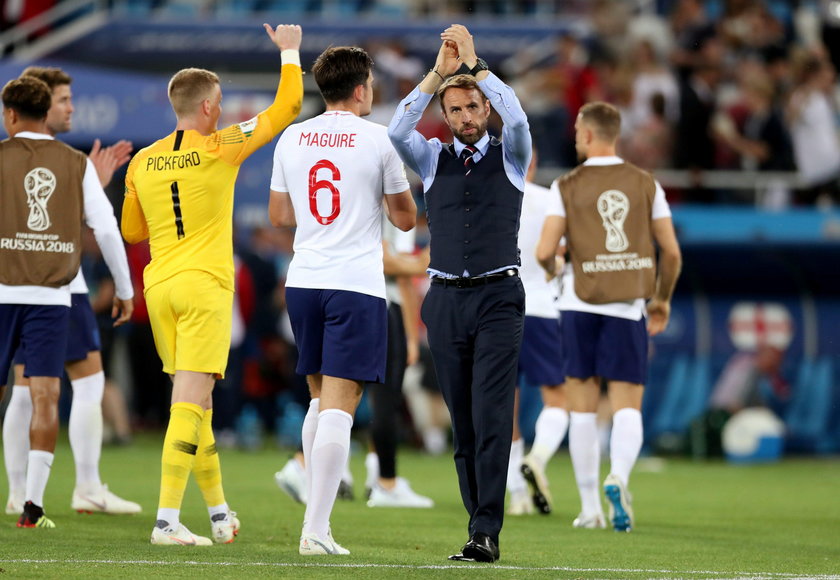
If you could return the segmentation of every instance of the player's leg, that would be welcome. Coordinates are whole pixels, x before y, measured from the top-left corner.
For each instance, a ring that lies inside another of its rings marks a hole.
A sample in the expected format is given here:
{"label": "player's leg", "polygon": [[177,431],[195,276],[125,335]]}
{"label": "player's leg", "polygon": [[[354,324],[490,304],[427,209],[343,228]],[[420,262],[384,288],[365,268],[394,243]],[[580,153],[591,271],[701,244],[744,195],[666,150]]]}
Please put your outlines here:
{"label": "player's leg", "polygon": [[312,473],[312,449],[318,425],[322,381],[321,368],[323,355],[324,325],[323,311],[317,290],[288,287],[286,291],[287,309],[298,352],[296,370],[297,374],[306,376],[311,399],[303,421],[301,435],[303,462],[305,473],[305,492],[307,506],[304,521],[308,521],[309,501],[311,497]]}
{"label": "player's leg", "polygon": [[70,308],[63,306],[27,306],[21,333],[21,344],[26,365],[26,373],[29,377],[32,402],[32,418],[30,428],[30,450],[28,454],[27,475],[24,508],[17,527],[54,527],[53,523],[44,515],[44,492],[50,475],[58,432],[58,402],[60,390],[60,378],[63,373],[63,358]]}
{"label": "player's leg", "polygon": [[161,545],[211,545],[213,540],[191,533],[180,521],[180,510],[187,482],[194,465],[199,442],[200,429],[205,410],[204,406],[210,396],[215,378],[208,372],[176,371],[177,313],[183,309],[184,298],[177,285],[180,275],[146,289],[146,301],[157,351],[163,364],[163,370],[173,378],[173,387],[169,419],[162,449],[160,491],[156,521],[150,539],[151,543]]}
{"label": "player's leg", "polygon": [[[143,510],[139,504],[123,499],[112,492],[101,481],[99,468],[103,436],[102,400],[105,387],[105,378],[98,341],[94,342],[96,323],[86,295],[74,295],[74,307],[71,311],[71,320],[77,319],[75,296],[80,296],[88,305],[87,309],[82,308],[80,312],[89,312],[88,323],[83,326],[85,330],[78,332],[83,327],[71,321],[71,337],[68,343],[68,360],[65,367],[71,382],[73,393],[69,424],[69,436],[76,469],[76,482],[71,503],[72,509],[82,512],[99,512],[111,514],[135,514]],[[82,352],[73,352],[80,343],[85,351],[81,359]],[[89,341],[83,341],[81,336],[87,336]]]}
{"label": "player's leg", "polygon": [[32,402],[29,386],[29,381],[24,375],[23,355],[20,350],[15,354],[14,375],[14,383],[8,405],[6,409],[3,425],[3,446],[5,465],[9,487],[9,493],[5,511],[10,515],[19,515],[23,510],[26,480],[27,463],[29,450],[29,431],[32,414]]}
{"label": "player's leg", "polygon": [[529,454],[521,460],[521,470],[530,487],[533,505],[544,515],[551,512],[551,498],[546,469],[547,463],[554,454],[565,436],[568,423],[568,416],[563,406],[565,402],[560,385],[564,379],[560,345],[561,344],[560,329],[557,318],[526,316],[523,345],[520,356],[520,365],[525,376],[524,387],[529,388],[533,385],[542,385],[543,406],[535,426],[535,439]]}
{"label": "player's leg", "polygon": [[[235,512],[231,511],[226,501],[223,488],[220,461],[212,425],[213,411],[212,392],[216,379],[224,376],[229,356],[232,319],[233,293],[220,287],[216,279],[202,273],[187,273],[180,276],[183,280],[172,293],[172,303],[178,315],[175,355],[176,376],[173,397],[178,393],[182,401],[199,403],[204,411],[199,427],[197,447],[192,471],[208,510],[213,541],[217,543],[231,543],[238,533],[240,524]],[[182,369],[191,369],[209,377],[198,390],[190,394],[177,388]]]}
{"label": "player's leg", "polygon": [[173,390],[170,416],[164,440],[161,461],[161,475],[160,494],[156,522],[151,535],[151,543],[162,545],[211,545],[212,541],[208,538],[195,535],[180,522],[180,510],[188,478],[194,466],[199,444],[201,426],[205,411],[203,406],[211,392],[214,378],[211,374],[188,371],[175,371],[173,379]]}
{"label": "player's leg", "polygon": [[564,349],[564,366],[566,374],[565,393],[570,413],[569,438],[569,449],[581,502],[581,512],[572,524],[575,528],[604,528],[605,524],[599,489],[600,452],[596,419],[600,390],[599,379],[596,374],[597,344],[601,323],[597,315],[566,310],[561,317],[561,330]]}
{"label": "player's leg", "polygon": [[521,466],[524,454],[524,441],[519,426],[520,389],[517,387],[515,395],[512,439],[506,486],[510,496],[509,506],[507,511],[508,515],[524,515],[534,513],[534,506],[528,493],[527,483],[521,472]]}
{"label": "player's leg", "polygon": [[613,415],[613,422],[610,445],[611,469],[604,483],[604,490],[609,506],[610,519],[616,531],[630,531],[633,526],[633,515],[631,497],[627,490],[631,471],[639,455],[643,439],[641,407],[647,372],[648,338],[644,319],[635,321],[605,316],[605,331],[601,339],[602,349],[611,352],[610,356],[604,356],[599,363],[599,373],[608,379],[608,393]]}
{"label": "player's leg", "polygon": [[397,419],[402,398],[402,385],[406,367],[407,355],[407,345],[401,306],[391,303],[388,308],[388,337],[386,375],[384,383],[373,383],[369,385],[368,393],[374,414],[371,425],[371,436],[375,453],[369,455],[365,462],[368,469],[368,486],[370,490],[369,507],[404,507],[427,508],[433,507],[434,503],[430,498],[417,494],[406,479],[397,477]]}
{"label": "player's leg", "polygon": [[[384,300],[363,294],[343,291],[322,291],[315,294],[320,307],[312,303],[312,319],[320,323],[321,329],[313,329],[314,335],[322,337],[320,372],[321,378],[318,422],[312,445],[311,458],[306,459],[310,476],[310,491],[299,551],[305,555],[341,555],[350,553],[332,540],[330,528],[330,516],[345,465],[349,456],[350,436],[354,414],[360,400],[363,382],[383,382],[385,374],[387,314]],[[306,352],[320,350],[310,344],[309,327],[301,319],[304,309],[297,309],[294,317],[290,306],[290,317],[301,354],[298,367],[298,372],[305,368],[300,361],[313,358]],[[315,366],[315,360],[309,360],[308,364]]]}

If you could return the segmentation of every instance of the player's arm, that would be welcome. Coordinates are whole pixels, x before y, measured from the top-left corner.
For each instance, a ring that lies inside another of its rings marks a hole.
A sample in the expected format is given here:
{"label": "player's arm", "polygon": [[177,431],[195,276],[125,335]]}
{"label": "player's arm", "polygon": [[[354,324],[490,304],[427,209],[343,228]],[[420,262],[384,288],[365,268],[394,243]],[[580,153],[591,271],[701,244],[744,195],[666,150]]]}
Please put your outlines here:
{"label": "player's arm", "polygon": [[559,264],[557,258],[558,245],[565,232],[566,226],[566,216],[550,215],[545,218],[539,240],[537,244],[535,252],[537,260],[542,268],[544,269],[549,280],[555,277],[560,273],[558,269]]}
{"label": "player's arm", "polygon": [[278,25],[275,30],[269,24],[263,24],[266,32],[271,40],[281,50],[281,76],[273,103],[255,118],[240,124],[227,127],[221,131],[220,139],[223,146],[221,152],[222,158],[234,165],[239,165],[255,151],[272,140],[296,118],[300,111],[303,97],[303,83],[299,51],[302,35],[301,27],[297,25]]}
{"label": "player's arm", "polygon": [[125,193],[121,218],[121,231],[124,238],[127,242],[133,244],[138,243],[149,238],[149,234],[148,225],[136,192],[133,182],[133,172],[136,161],[139,158],[135,156],[128,169],[125,181]]}
{"label": "player's arm", "polygon": [[453,43],[444,41],[441,45],[435,65],[419,85],[400,102],[388,128],[388,136],[403,162],[417,174],[423,181],[434,175],[440,148],[438,141],[429,141],[415,129],[427,107],[444,78],[453,74],[460,65],[457,55],[457,51]]}
{"label": "player's arm", "polygon": [[114,298],[112,315],[116,318],[114,325],[118,326],[129,320],[133,310],[133,300],[134,292],[125,250],[113,209],[99,181],[99,177],[92,162],[87,158],[83,182],[85,223],[93,230],[95,238],[116,285],[116,294]]}
{"label": "player's arm", "polygon": [[409,188],[401,193],[385,195],[385,205],[387,217],[392,224],[402,231],[407,231],[413,228],[416,223],[416,215],[417,211],[416,204]]}
{"label": "player's arm", "polygon": [[661,333],[667,326],[670,315],[671,300],[682,266],[681,252],[671,218],[667,217],[653,220],[652,225],[653,236],[659,248],[658,272],[654,297],[647,304],[648,321],[648,331],[651,336]]}
{"label": "player's arm", "polygon": [[271,188],[269,202],[269,218],[272,225],[276,227],[296,227],[296,220],[289,192],[285,191],[276,191]]}

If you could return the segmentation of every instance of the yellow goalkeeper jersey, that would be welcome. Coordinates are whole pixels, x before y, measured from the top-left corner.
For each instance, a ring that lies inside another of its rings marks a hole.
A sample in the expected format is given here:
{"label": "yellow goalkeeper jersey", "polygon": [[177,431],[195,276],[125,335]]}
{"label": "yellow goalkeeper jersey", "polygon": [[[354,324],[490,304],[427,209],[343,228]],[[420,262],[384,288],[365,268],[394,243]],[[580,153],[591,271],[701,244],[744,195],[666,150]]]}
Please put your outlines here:
{"label": "yellow goalkeeper jersey", "polygon": [[301,67],[295,64],[284,64],[274,104],[251,120],[224,128],[206,136],[192,130],[178,130],[137,153],[127,168],[121,226],[123,235],[128,243],[137,243],[149,237],[151,260],[144,272],[144,284],[146,289],[178,273],[188,270],[203,270],[216,277],[224,288],[234,291],[232,227],[234,186],[241,163],[256,150],[269,142],[294,120],[300,109],[303,92]]}

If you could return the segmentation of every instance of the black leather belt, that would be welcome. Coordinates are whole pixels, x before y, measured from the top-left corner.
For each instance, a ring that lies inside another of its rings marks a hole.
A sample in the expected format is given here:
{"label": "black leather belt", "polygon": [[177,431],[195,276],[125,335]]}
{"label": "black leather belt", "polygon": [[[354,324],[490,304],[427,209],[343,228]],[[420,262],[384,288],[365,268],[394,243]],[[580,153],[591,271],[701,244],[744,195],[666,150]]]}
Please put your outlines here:
{"label": "black leather belt", "polygon": [[483,276],[450,278],[434,277],[431,279],[431,283],[446,286],[452,286],[458,288],[469,288],[484,285],[510,277],[518,276],[518,271],[514,269],[508,269],[503,271]]}

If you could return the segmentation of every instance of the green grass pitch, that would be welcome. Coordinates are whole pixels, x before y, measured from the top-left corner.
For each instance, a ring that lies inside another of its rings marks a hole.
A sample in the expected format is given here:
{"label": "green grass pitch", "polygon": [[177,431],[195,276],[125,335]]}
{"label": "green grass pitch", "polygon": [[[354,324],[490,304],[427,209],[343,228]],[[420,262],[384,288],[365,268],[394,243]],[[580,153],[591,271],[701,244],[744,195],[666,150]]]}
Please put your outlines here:
{"label": "green grass pitch", "polygon": [[[733,466],[720,462],[696,463],[685,460],[641,460],[631,480],[637,528],[630,534],[603,530],[575,530],[570,525],[580,506],[567,452],[561,451],[548,468],[556,508],[550,516],[507,517],[500,539],[501,559],[495,566],[449,562],[446,556],[457,551],[467,538],[465,511],[461,505],[451,456],[431,457],[406,450],[399,455],[400,470],[418,492],[431,496],[437,505],[429,510],[368,508],[362,499],[364,478],[363,453],[356,453],[352,460],[357,500],[337,502],[332,518],[333,535],[353,553],[346,557],[303,557],[296,554],[303,510],[275,486],[272,475],[286,462],[290,452],[270,446],[255,452],[221,450],[226,499],[242,520],[242,531],[234,544],[199,548],[151,546],[148,540],[156,513],[161,435],[140,437],[129,448],[105,447],[102,459],[102,478],[118,494],[141,503],[145,512],[138,516],[78,515],[69,508],[74,477],[71,453],[63,432],[45,499],[46,512],[58,526],[52,530],[15,528],[15,516],[5,516],[0,531],[0,577],[31,578],[290,578],[484,578],[498,579],[555,578],[840,578],[840,459],[790,459],[771,465]],[[208,517],[196,485],[189,483],[181,520],[195,533],[209,535]],[[5,502],[6,487],[0,489]]]}

